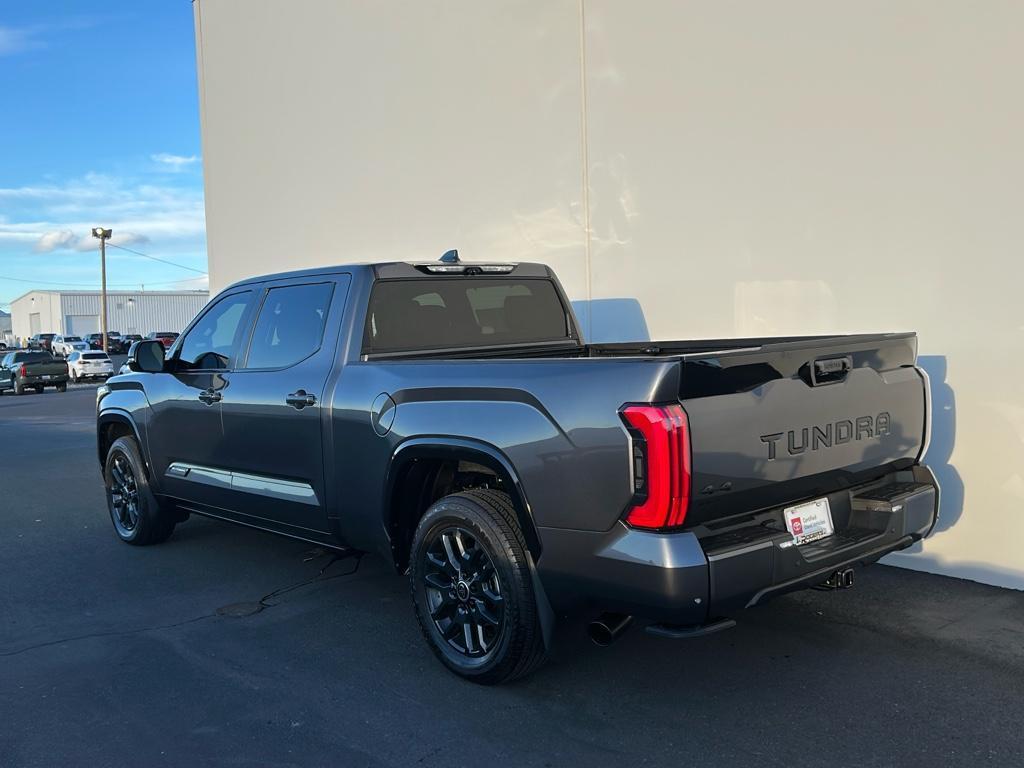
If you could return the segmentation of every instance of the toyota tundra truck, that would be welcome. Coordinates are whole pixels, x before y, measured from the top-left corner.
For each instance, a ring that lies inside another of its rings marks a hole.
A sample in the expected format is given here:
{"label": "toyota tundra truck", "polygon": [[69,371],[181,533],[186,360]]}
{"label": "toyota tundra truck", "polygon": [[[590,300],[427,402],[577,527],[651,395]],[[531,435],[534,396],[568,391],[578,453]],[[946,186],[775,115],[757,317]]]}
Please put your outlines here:
{"label": "toyota tundra truck", "polygon": [[852,586],[854,569],[923,539],[936,521],[939,488],[922,460],[929,436],[929,381],[916,362],[916,335],[900,333],[596,344],[585,342],[565,293],[550,268],[536,263],[467,263],[451,252],[439,261],[328,267],[246,279],[218,294],[167,351],[158,340],[138,341],[131,347],[125,373],[109,380],[97,393],[98,454],[114,531],[129,545],[162,543],[190,513],[237,523],[352,553],[378,553],[409,579],[414,612],[429,647],[450,670],[477,683],[500,683],[529,673],[543,661],[558,617],[587,617],[594,640],[608,644],[633,623],[662,638],[688,638],[729,628],[743,610],[795,589]]}

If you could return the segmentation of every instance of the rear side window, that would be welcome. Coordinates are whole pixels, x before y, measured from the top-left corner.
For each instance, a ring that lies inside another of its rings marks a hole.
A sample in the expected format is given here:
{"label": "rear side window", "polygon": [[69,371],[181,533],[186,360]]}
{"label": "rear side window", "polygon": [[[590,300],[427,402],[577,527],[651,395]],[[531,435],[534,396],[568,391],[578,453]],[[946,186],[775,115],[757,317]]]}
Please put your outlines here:
{"label": "rear side window", "polygon": [[33,363],[40,362],[47,362],[55,359],[49,352],[29,352],[27,353],[20,353],[14,357],[14,361],[17,362]]}
{"label": "rear side window", "polygon": [[283,368],[294,364],[308,357],[319,349],[323,338],[327,314],[333,290],[333,284],[329,283],[285,286],[269,289],[256,322],[245,368]]}
{"label": "rear side window", "polygon": [[178,363],[183,369],[200,370],[215,370],[229,368],[243,329],[242,320],[251,297],[251,292],[245,291],[224,297],[210,307],[188,333],[183,342],[178,357]]}
{"label": "rear side window", "polygon": [[494,346],[540,342],[571,340],[566,311],[552,282],[544,279],[487,279],[461,276],[444,278],[385,281],[378,282],[373,289],[364,337],[364,351],[369,353]]}

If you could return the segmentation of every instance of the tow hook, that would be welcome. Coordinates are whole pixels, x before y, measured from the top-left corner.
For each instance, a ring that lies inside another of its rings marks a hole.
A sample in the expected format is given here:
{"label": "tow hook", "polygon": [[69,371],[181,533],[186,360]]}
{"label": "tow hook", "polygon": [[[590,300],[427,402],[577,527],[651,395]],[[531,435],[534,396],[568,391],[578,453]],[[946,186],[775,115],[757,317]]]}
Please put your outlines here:
{"label": "tow hook", "polygon": [[821,587],[827,589],[848,589],[854,587],[854,569],[852,568],[838,570],[831,574],[827,580],[822,583]]}

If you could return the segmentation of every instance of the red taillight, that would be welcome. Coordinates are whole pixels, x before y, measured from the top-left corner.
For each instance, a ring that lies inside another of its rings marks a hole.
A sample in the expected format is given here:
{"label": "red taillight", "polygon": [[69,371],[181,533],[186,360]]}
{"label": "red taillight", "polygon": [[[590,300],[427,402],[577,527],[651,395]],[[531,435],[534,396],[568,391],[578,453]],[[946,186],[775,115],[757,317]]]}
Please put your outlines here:
{"label": "red taillight", "polygon": [[23,378],[27,377],[26,367],[24,363],[20,365],[19,371],[18,375]]}
{"label": "red taillight", "polygon": [[691,478],[691,456],[687,415],[680,405],[644,405],[623,407],[621,414],[626,423],[642,437],[642,443],[634,435],[635,469],[639,477],[636,489],[639,500],[629,510],[625,519],[632,527],[660,529],[683,525],[689,505]]}

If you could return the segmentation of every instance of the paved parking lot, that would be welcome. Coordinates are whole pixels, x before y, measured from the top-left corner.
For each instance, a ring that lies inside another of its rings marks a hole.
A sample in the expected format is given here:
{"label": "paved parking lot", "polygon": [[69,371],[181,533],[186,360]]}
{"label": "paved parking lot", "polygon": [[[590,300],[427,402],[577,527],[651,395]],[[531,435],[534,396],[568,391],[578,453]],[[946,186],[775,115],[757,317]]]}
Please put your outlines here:
{"label": "paved parking lot", "polygon": [[562,627],[550,663],[532,678],[504,688],[480,689],[443,671],[418,635],[404,583],[385,562],[368,556],[351,576],[349,560],[332,564],[324,578],[270,598],[264,611],[241,619],[217,615],[218,607],[250,601],[316,577],[329,559],[307,545],[216,522],[193,518],[164,545],[137,549],[117,542],[106,515],[93,437],[93,386],[0,400],[0,766],[321,765],[327,766],[632,765],[924,766],[1024,764],[1024,594],[879,566],[859,572],[857,588],[843,593],[805,592],[750,611],[731,632],[684,642],[656,639],[634,631],[608,650],[592,646],[578,624]]}

